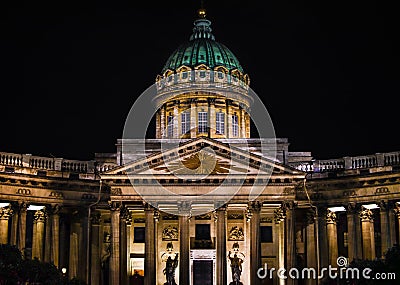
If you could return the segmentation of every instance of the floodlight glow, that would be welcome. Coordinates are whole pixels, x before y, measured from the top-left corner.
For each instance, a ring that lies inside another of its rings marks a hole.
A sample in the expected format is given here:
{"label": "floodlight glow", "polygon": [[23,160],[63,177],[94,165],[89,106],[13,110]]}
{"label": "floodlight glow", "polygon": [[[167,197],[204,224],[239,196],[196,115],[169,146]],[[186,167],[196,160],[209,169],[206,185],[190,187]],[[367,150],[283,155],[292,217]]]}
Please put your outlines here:
{"label": "floodlight glow", "polygon": [[329,207],[328,210],[332,212],[335,212],[346,211],[345,207],[341,206],[337,206],[333,207]]}
{"label": "floodlight glow", "polygon": [[4,208],[9,206],[11,204],[7,203],[0,203],[0,208]]}
{"label": "floodlight glow", "polygon": [[45,207],[46,206],[31,205],[29,205],[27,209],[28,210],[35,210],[35,211],[44,209]]}
{"label": "floodlight glow", "polygon": [[367,205],[362,205],[364,208],[372,210],[370,209],[376,209],[380,207],[376,204],[365,204]]}

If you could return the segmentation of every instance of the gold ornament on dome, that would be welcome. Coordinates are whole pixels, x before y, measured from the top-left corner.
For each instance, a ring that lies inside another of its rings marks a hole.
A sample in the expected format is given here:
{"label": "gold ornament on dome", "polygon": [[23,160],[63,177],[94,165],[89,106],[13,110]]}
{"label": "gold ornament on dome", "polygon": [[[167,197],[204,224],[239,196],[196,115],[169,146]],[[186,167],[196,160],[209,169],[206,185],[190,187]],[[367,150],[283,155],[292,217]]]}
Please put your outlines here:
{"label": "gold ornament on dome", "polygon": [[229,163],[221,160],[210,154],[202,151],[194,154],[181,160],[173,162],[167,166],[163,166],[154,168],[154,170],[159,171],[164,171],[168,173],[173,173],[179,175],[183,174],[202,175],[225,174],[229,173],[230,170],[233,170],[244,173],[248,172],[248,170],[243,168],[233,166]]}

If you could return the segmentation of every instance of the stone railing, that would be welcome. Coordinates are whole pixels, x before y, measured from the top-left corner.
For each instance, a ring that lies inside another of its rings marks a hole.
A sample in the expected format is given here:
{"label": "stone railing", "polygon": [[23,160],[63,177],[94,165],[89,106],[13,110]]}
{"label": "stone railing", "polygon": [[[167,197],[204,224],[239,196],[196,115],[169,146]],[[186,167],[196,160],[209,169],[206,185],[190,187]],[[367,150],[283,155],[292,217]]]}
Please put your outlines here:
{"label": "stone railing", "polygon": [[400,152],[391,152],[389,153],[377,153],[372,155],[349,157],[345,157],[336,159],[322,160],[315,160],[307,162],[297,162],[290,165],[300,170],[307,172],[325,172],[345,170],[366,169],[371,168],[391,166],[400,166]]}
{"label": "stone railing", "polygon": [[12,153],[0,152],[0,165],[3,165],[13,167],[22,167],[38,169],[43,170],[50,170],[71,172],[82,173],[94,173],[95,165],[95,161],[85,161],[71,160],[60,158],[53,158],[37,156],[34,156],[30,154],[16,154]]}

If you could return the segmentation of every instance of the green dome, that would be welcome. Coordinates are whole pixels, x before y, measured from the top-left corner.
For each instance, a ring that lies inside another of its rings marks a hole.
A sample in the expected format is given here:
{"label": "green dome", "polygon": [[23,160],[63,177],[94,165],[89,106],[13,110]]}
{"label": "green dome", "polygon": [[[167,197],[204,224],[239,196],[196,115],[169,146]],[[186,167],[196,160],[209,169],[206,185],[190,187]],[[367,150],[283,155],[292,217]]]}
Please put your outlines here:
{"label": "green dome", "polygon": [[167,61],[162,71],[162,73],[168,70],[176,71],[180,67],[184,65],[193,68],[201,64],[204,64],[212,69],[218,66],[222,66],[229,70],[237,69],[243,74],[243,69],[235,55],[224,45],[215,41],[214,37],[211,33],[210,20],[204,19],[197,19],[194,23],[195,27],[189,41],[179,46],[172,54]]}

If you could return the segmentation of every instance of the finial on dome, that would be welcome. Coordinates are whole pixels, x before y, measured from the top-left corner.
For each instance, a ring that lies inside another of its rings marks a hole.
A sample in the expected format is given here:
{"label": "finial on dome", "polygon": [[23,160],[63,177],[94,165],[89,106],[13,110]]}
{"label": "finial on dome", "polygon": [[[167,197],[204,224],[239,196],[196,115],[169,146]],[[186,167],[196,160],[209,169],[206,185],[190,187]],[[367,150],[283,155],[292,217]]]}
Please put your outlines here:
{"label": "finial on dome", "polygon": [[198,17],[202,19],[206,18],[206,9],[202,8],[201,7],[198,11]]}
{"label": "finial on dome", "polygon": [[198,16],[200,19],[204,19],[206,16],[206,9],[204,7],[204,0],[201,0],[201,6],[199,10],[196,12],[198,12]]}

